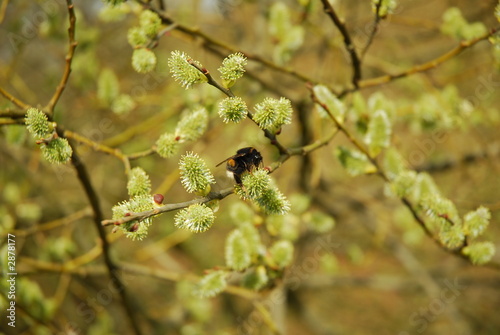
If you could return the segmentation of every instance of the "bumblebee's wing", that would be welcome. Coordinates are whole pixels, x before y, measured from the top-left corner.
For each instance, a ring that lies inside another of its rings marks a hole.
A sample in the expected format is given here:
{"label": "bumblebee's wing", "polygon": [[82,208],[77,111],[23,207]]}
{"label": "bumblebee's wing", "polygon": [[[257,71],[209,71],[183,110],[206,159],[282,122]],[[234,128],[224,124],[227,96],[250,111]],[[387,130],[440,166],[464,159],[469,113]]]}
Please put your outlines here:
{"label": "bumblebee's wing", "polygon": [[234,157],[232,156],[228,158],[217,164],[216,167],[217,167],[226,162],[230,159]]}
{"label": "bumblebee's wing", "polygon": [[245,156],[246,153],[239,153],[235,155],[234,155],[230,157],[229,157],[216,165],[216,167],[217,167],[223,163],[226,162],[231,159],[235,160],[235,159],[240,157]]}

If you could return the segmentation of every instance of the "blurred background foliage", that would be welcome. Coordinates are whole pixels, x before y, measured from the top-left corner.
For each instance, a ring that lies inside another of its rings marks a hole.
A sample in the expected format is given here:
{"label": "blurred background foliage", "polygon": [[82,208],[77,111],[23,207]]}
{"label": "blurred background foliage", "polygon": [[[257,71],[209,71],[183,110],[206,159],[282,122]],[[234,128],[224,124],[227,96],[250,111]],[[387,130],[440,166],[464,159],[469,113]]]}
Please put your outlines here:
{"label": "blurred background foliage", "polygon": [[[172,50],[182,50],[214,73],[231,50],[260,56],[268,62],[249,60],[246,73],[232,89],[252,107],[267,97],[291,99],[294,111],[292,124],[283,128],[278,140],[287,147],[299,147],[325,136],[332,126],[312,103],[305,79],[291,73],[297,72],[342,94],[342,104],[347,110],[345,125],[360,138],[365,135],[371,110],[384,109],[392,121],[391,149],[396,147],[410,168],[429,173],[444,196],[455,202],[460,216],[483,205],[491,210],[491,223],[481,239],[499,245],[500,199],[499,75],[500,53],[495,36],[476,44],[431,70],[362,88],[351,94],[352,66],[341,35],[324,12],[320,1],[256,1],[234,0],[206,1],[151,1],[151,6],[164,9],[168,16],[184,27],[191,27],[223,43],[222,47],[172,26],[156,41],[151,41],[157,63],[154,70],[145,74],[134,71],[129,29],[140,25],[141,3],[130,1],[115,7],[96,0],[75,3],[77,47],[69,83],[54,111],[54,121],[98,143],[118,148],[127,155],[148,150],[164,132],[172,132],[184,112],[204,106],[209,114],[208,130],[199,140],[182,144],[180,151],[168,160],[152,154],[132,161],[132,167],[139,166],[151,177],[152,192],[165,195],[164,203],[177,203],[194,198],[182,188],[177,165],[181,154],[193,150],[205,160],[217,179],[216,190],[232,186],[223,169],[214,165],[247,145],[257,147],[267,166],[278,159],[278,152],[255,124],[247,120],[239,124],[224,124],[217,115],[217,105],[223,97],[215,88],[202,84],[186,91],[171,78],[166,62]],[[352,146],[345,136],[337,135],[328,145],[305,156],[293,156],[271,175],[292,204],[289,215],[265,217],[234,195],[222,200],[212,229],[197,235],[173,227],[175,211],[155,218],[146,238],[138,242],[107,230],[111,256],[124,283],[135,319],[144,333],[167,334],[499,334],[500,268],[475,266],[440,247],[428,237],[397,198],[389,196],[383,180],[373,175],[351,177],[335,156],[337,146]],[[1,98],[0,205],[2,258],[8,233],[16,235],[17,261],[17,334],[134,334],[130,321],[103,263],[101,242],[92,221],[92,210],[71,165],[50,165],[23,126],[7,115],[16,106]],[[402,0],[380,22],[371,46],[362,57],[362,80],[402,72],[439,57],[466,40],[471,40],[499,26],[494,14],[496,2],[491,0],[420,1]],[[62,74],[67,47],[67,6],[62,0],[3,1],[0,40],[0,86],[30,106],[42,106],[50,100]],[[243,273],[232,272],[225,292],[212,299],[198,298],[214,288],[221,291],[219,270],[198,282],[206,269],[217,269],[227,263],[226,237],[236,240],[258,225],[267,253],[283,262],[272,268],[261,264]],[[114,157],[81,145],[76,148],[90,175],[106,219],[111,217],[111,207],[128,198],[123,163]],[[335,1],[331,3],[344,21],[359,53],[370,38],[374,20],[373,5],[368,1]],[[5,311],[8,301],[3,293],[0,297],[0,308]],[[293,259],[287,259],[287,249],[294,248]],[[1,331],[10,332],[3,319]]]}

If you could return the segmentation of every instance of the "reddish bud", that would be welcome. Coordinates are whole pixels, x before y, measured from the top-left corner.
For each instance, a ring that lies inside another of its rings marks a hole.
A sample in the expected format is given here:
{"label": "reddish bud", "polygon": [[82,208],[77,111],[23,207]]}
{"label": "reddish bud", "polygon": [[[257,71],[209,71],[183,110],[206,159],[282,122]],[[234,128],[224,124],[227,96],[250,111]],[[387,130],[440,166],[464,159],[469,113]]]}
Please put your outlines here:
{"label": "reddish bud", "polygon": [[137,231],[139,227],[139,223],[135,222],[137,223],[133,223],[135,224],[131,226],[128,231],[131,232],[135,232]]}
{"label": "reddish bud", "polygon": [[153,199],[154,197],[154,202],[159,205],[161,205],[163,203],[164,197],[162,194],[154,194]]}
{"label": "reddish bud", "polygon": [[132,215],[130,214],[132,213],[128,212],[127,213],[126,212],[124,216],[127,217]]}
{"label": "reddish bud", "polygon": [[175,137],[175,141],[179,141],[181,138],[179,135]]}

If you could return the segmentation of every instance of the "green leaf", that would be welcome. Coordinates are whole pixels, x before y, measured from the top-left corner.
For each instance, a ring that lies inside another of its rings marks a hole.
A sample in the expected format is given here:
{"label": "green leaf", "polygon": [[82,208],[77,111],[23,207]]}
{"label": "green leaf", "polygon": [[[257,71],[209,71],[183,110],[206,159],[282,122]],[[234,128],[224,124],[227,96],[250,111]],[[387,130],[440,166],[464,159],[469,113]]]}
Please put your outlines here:
{"label": "green leaf", "polygon": [[201,194],[207,194],[210,190],[210,185],[215,183],[214,177],[207,166],[204,160],[199,157],[196,153],[188,152],[180,158],[179,166],[181,177],[181,181],[186,191],[190,193],[197,192]]}
{"label": "green leaf", "polygon": [[266,269],[264,266],[260,265],[261,266],[256,267],[256,269],[245,276],[242,283],[243,285],[244,286],[253,290],[259,290],[264,287],[265,287],[269,280]]}
{"label": "green leaf", "polygon": [[249,252],[250,252],[251,256],[255,256],[262,252],[263,247],[260,236],[259,232],[253,224],[249,223],[241,223],[238,228],[241,233],[242,233],[243,237],[247,242]]}
{"label": "green leaf", "polygon": [[168,65],[172,74],[173,78],[181,84],[181,86],[186,88],[186,89],[190,88],[195,84],[200,83],[207,82],[206,76],[188,62],[191,61],[195,62],[201,69],[202,65],[198,62],[194,61],[186,54],[177,50],[171,52],[171,56],[168,60]]}
{"label": "green leaf", "polygon": [[495,253],[495,245],[491,242],[477,242],[469,245],[462,250],[463,254],[469,257],[472,263],[478,265],[482,265],[487,263],[491,260]]}
{"label": "green leaf", "polygon": [[158,32],[161,27],[161,19],[158,14],[152,11],[148,10],[143,10],[139,16],[139,22],[140,26],[145,32],[148,37],[152,38],[156,37],[156,36]]}
{"label": "green leaf", "polygon": [[243,202],[239,201],[237,202],[236,202],[231,205],[229,213],[232,220],[236,225],[239,225],[249,223],[253,223],[255,216],[255,212],[246,204]]}
{"label": "green leaf", "polygon": [[160,156],[164,158],[168,158],[174,156],[178,152],[180,144],[178,138],[175,134],[169,133],[163,133],[155,143],[156,147],[156,151]]}
{"label": "green leaf", "polygon": [[289,212],[290,208],[290,203],[286,198],[277,188],[271,187],[263,192],[261,196],[255,200],[258,206],[262,209],[264,213],[269,214],[275,214],[284,215]]}
{"label": "green leaf", "polygon": [[239,271],[243,270],[250,266],[251,262],[251,254],[249,245],[247,240],[241,230],[235,228],[228,236],[226,240],[225,251],[225,255],[226,265],[230,268]]}
{"label": "green leaf", "polygon": [[113,70],[109,68],[105,68],[100,72],[97,84],[97,96],[99,101],[105,106],[111,106],[113,100],[117,98],[119,94],[120,90],[119,80]]}
{"label": "green leaf", "polygon": [[215,219],[215,216],[212,210],[204,204],[194,204],[178,212],[174,218],[175,224],[178,228],[188,230],[194,233],[200,233],[205,231],[209,229],[212,225]]}
{"label": "green leaf", "polygon": [[369,151],[371,156],[374,157],[378,155],[382,150],[390,145],[390,139],[392,131],[391,123],[387,114],[384,110],[377,110],[372,116],[370,120],[368,125],[368,129],[365,138],[365,142],[368,146]]}
{"label": "green leaf", "polygon": [[387,176],[391,181],[401,173],[407,169],[407,164],[405,160],[396,148],[391,146],[385,152],[383,160],[383,166]]}
{"label": "green leaf", "polygon": [[40,147],[42,151],[44,157],[48,162],[53,163],[60,164],[68,162],[71,157],[73,152],[71,147],[67,139],[58,137],[49,141],[48,143],[43,143]]}
{"label": "green leaf", "polygon": [[335,154],[344,168],[345,168],[348,174],[352,176],[355,176],[363,174],[367,174],[376,172],[376,168],[368,159],[364,154],[356,150],[352,150],[347,148],[343,146],[338,146],[335,151]]}
{"label": "green leaf", "polygon": [[320,211],[316,210],[311,212],[306,216],[308,225],[313,231],[320,233],[325,233],[330,231],[335,226],[335,222],[334,218]]}
{"label": "green leaf", "polygon": [[486,229],[488,225],[491,218],[491,214],[488,208],[481,206],[476,210],[468,213],[464,216],[464,228],[465,234],[474,238],[480,236]]}
{"label": "green leaf", "polygon": [[223,60],[222,65],[218,70],[221,74],[221,78],[223,79],[224,86],[229,88],[229,87],[233,86],[236,80],[242,77],[245,71],[245,67],[247,64],[247,58],[243,54],[238,52],[230,55]]}
{"label": "green leaf", "polygon": [[265,221],[266,223],[266,228],[271,236],[277,236],[283,239],[293,241],[298,239],[300,233],[299,228],[301,222],[297,216],[292,214],[286,214],[284,215],[268,215]]}
{"label": "green leaf", "polygon": [[[328,111],[341,125],[343,122],[345,117],[346,109],[344,103],[335,96],[330,90],[330,89],[323,85],[316,85],[313,89],[314,94],[323,106],[320,106],[320,111],[323,110],[322,115],[324,118],[328,117]],[[327,110],[323,109],[326,108]]]}
{"label": "green leaf", "polygon": [[292,112],[293,112],[290,100],[282,97],[278,100],[273,98],[264,98],[264,101],[260,103],[255,106],[255,112],[253,116],[254,121],[258,123],[259,127],[266,130],[275,131],[279,130],[283,125],[291,123]]}
{"label": "green leaf", "polygon": [[422,172],[417,174],[412,196],[415,202],[420,204],[426,200],[426,199],[431,198],[435,196],[440,196],[440,190],[434,182],[433,178],[427,172]]}
{"label": "green leaf", "polygon": [[440,240],[446,247],[450,249],[454,249],[462,246],[465,239],[465,235],[461,226],[457,224],[452,226],[448,225],[442,226],[438,236]]}
{"label": "green leaf", "polygon": [[262,211],[267,214],[276,214],[285,215],[290,209],[290,203],[286,198],[274,185],[267,171],[262,168],[251,173],[247,173],[242,177],[242,186],[236,185],[236,192],[242,199],[249,199],[259,206]]}
{"label": "green leaf", "polygon": [[274,243],[269,250],[269,252],[273,261],[279,268],[283,268],[291,264],[293,260],[294,249],[293,245],[290,241],[286,240],[282,240]]}
{"label": "green leaf", "polygon": [[[115,220],[120,219],[128,215],[153,209],[154,207],[154,200],[152,196],[148,194],[145,194],[136,196],[127,201],[122,202],[112,208],[113,218]],[[118,226],[125,234],[127,238],[131,238],[133,240],[141,240],[147,236],[149,228],[152,222],[152,218],[150,217],[140,221],[130,221],[119,226]]]}
{"label": "green leaf", "polygon": [[198,297],[203,298],[210,298],[215,296],[224,291],[227,286],[226,277],[226,272],[222,271],[214,271],[202,277],[200,281],[199,281],[193,294]]}
{"label": "green leaf", "polygon": [[127,36],[128,42],[132,47],[144,47],[148,44],[150,40],[148,36],[146,30],[141,27],[133,27],[128,30]]}
{"label": "green leaf", "polygon": [[37,139],[42,138],[48,135],[52,131],[46,115],[41,111],[35,108],[29,108],[26,113],[25,122],[28,131]]}
{"label": "green leaf", "polygon": [[177,125],[175,131],[175,135],[179,137],[179,142],[194,141],[200,138],[205,132],[208,126],[208,111],[204,108],[199,108],[192,112],[189,112],[183,116]]}
{"label": "green leaf", "polygon": [[448,226],[453,223],[456,227],[457,226],[461,225],[461,220],[456,208],[453,202],[437,194],[433,194],[421,200],[421,205],[426,212],[428,216],[437,222],[445,226]]}
{"label": "green leaf", "polygon": [[397,1],[395,0],[372,0],[372,9],[375,13],[376,7],[379,3],[381,3],[379,11],[379,17],[384,18],[388,15],[393,13],[397,6]]}
{"label": "green leaf", "polygon": [[131,197],[139,195],[146,195],[151,193],[151,182],[149,177],[144,170],[140,167],[136,167],[130,170],[129,179],[127,185],[128,192]]}
{"label": "green leaf", "polygon": [[284,39],[287,33],[292,27],[291,18],[288,7],[282,2],[274,2],[269,9],[269,31],[272,36],[277,39],[280,40]]}
{"label": "green leaf", "polygon": [[310,196],[306,194],[300,193],[293,193],[289,198],[291,204],[292,212],[293,214],[298,215],[302,214],[308,210],[311,204],[312,200]]}
{"label": "green leaf", "polygon": [[443,22],[441,26],[441,33],[457,38],[455,39],[464,39],[468,40],[479,37],[487,33],[487,29],[485,25],[481,22],[469,23],[467,21],[463,16],[459,8],[455,7],[449,7],[443,15]]}
{"label": "green leaf", "polygon": [[259,169],[250,174],[247,174],[243,177],[242,182],[244,186],[245,190],[245,195],[250,199],[254,200],[262,196],[265,191],[270,188],[271,184],[271,180],[269,175],[267,171],[263,169]]}
{"label": "green leaf", "polygon": [[145,48],[134,49],[132,56],[132,66],[135,71],[143,74],[151,72],[155,69],[157,63],[157,59],[155,54],[152,50]]}
{"label": "green leaf", "polygon": [[229,97],[222,100],[219,104],[219,110],[218,112],[224,123],[229,123],[231,122],[238,123],[247,117],[248,109],[246,104],[241,97]]}
{"label": "green leaf", "polygon": [[413,192],[413,189],[416,183],[417,172],[410,170],[406,170],[397,175],[395,179],[390,183],[391,189],[396,196],[400,198],[406,197]]}
{"label": "green leaf", "polygon": [[120,94],[117,98],[112,101],[111,108],[114,113],[118,115],[123,115],[127,114],[131,111],[136,107],[136,103],[135,102],[130,95],[126,94]]}

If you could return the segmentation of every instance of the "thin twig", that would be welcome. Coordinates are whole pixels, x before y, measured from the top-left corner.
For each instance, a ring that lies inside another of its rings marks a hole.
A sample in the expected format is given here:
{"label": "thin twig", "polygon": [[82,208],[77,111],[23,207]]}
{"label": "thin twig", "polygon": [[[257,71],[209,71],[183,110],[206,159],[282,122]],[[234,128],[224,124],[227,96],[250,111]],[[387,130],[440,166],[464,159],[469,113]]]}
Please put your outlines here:
{"label": "thin twig", "polygon": [[[206,68],[202,68],[191,59],[187,62],[201,72],[207,79],[207,83],[212,86],[213,86],[229,97],[235,97],[231,90],[225,87],[214,79]],[[270,131],[266,129],[262,129],[265,135],[265,137],[269,139],[272,145],[276,147],[281,155],[288,155],[287,148],[282,145],[278,140],[275,134]],[[251,111],[247,111],[247,117],[256,124],[259,125],[254,119],[253,113]]]}
{"label": "thin twig", "polygon": [[54,94],[45,109],[52,116],[54,108],[62,94],[67,84],[71,71],[71,66],[74,54],[75,49],[77,45],[75,38],[75,30],[76,18],[75,14],[74,7],[72,0],[66,0],[67,4],[68,11],[69,17],[69,23],[68,34],[69,42],[68,51],[65,60],[66,62],[64,70],[63,75],[58,85]]}
{"label": "thin twig", "polygon": [[[204,203],[217,199],[223,199],[234,192],[234,188],[228,188],[217,192],[211,192],[205,197],[195,199],[184,202],[171,204],[166,204],[160,207],[154,209],[136,213],[132,213],[128,216],[118,219],[108,219],[101,222],[102,226],[120,225],[135,220],[140,221],[159,214],[185,208],[193,204]],[[313,151],[318,149],[327,144],[333,139],[338,132],[338,129],[335,129],[324,138],[313,143],[302,147],[287,149],[287,153],[280,156],[277,162],[273,163],[269,168],[269,173],[271,173],[278,169],[282,164],[292,156],[297,155],[305,155]]]}
{"label": "thin twig", "polygon": [[135,220],[140,221],[145,219],[159,214],[176,210],[184,208],[194,204],[206,203],[213,200],[218,199],[222,199],[226,197],[234,192],[234,188],[229,188],[216,192],[211,192],[205,197],[195,199],[184,202],[172,204],[167,204],[157,208],[141,212],[135,213],[131,213],[131,215],[118,219],[102,220],[101,222],[102,226],[119,225]]}
{"label": "thin twig", "polygon": [[9,1],[10,0],[3,0],[0,9],[0,25],[3,21],[5,16],[6,11]]}
{"label": "thin twig", "polygon": [[0,111],[0,117],[8,117],[14,119],[24,119],[26,115],[26,114],[24,111],[14,110],[7,108],[6,110]]}
{"label": "thin twig", "polygon": [[323,4],[325,13],[329,16],[341,34],[343,38],[344,45],[350,56],[353,70],[352,83],[356,89],[358,87],[358,83],[361,79],[362,76],[361,71],[361,62],[351,38],[349,33],[344,22],[338,17],[331,3],[327,0],[320,0]]}
{"label": "thin twig", "polygon": [[12,95],[8,92],[2,88],[0,86],[0,94],[4,96],[4,97],[15,105],[24,110],[28,109],[30,106],[27,104],[26,104],[17,98]]}
{"label": "thin twig", "polygon": [[380,21],[382,19],[380,16],[380,9],[382,5],[383,0],[379,0],[375,5],[375,16],[373,20],[372,27],[367,41],[360,54],[361,61],[363,59],[371,45],[378,30]]}
{"label": "thin twig", "polygon": [[146,157],[155,153],[155,148],[150,148],[143,151],[125,155],[126,159],[127,157],[129,161],[134,160],[141,158]]}
{"label": "thin twig", "polygon": [[[312,100],[323,108],[325,109],[338,128],[357,149],[363,153],[376,169],[379,176],[386,182],[391,182],[374,157],[371,156],[367,148],[364,147],[350,132],[331,112],[327,106],[319,101],[311,87],[311,92]],[[458,248],[452,250],[443,245],[438,238],[437,239],[427,226],[424,219],[420,215],[408,198],[403,197],[399,200],[408,208],[415,220],[422,228],[428,237],[436,243],[441,248],[446,251],[465,259],[469,258],[461,253],[461,249],[467,245],[465,243]]]}
{"label": "thin twig", "polygon": [[91,148],[96,151],[102,152],[116,157],[122,161],[125,167],[126,175],[130,170],[130,163],[128,157],[122,153],[120,149],[110,147],[94,141],[90,140],[90,139],[72,131],[67,130],[63,130],[62,133],[64,137],[72,139],[81,144],[83,144]]}
{"label": "thin twig", "polygon": [[[260,56],[250,52],[242,51],[235,47],[213,38],[197,28],[192,28],[178,23],[161,11],[155,8],[149,3],[139,0],[135,0],[145,8],[154,12],[159,15],[163,23],[169,25],[176,24],[175,29],[180,32],[192,37],[196,37],[203,40],[203,47],[212,46],[218,47],[229,53],[241,52],[250,60],[257,62],[271,69],[291,76],[303,82],[309,82],[314,83],[317,81],[301,73],[296,71],[291,68],[286,67],[282,67]],[[213,52],[214,48],[207,48],[208,50]]]}
{"label": "thin twig", "polygon": [[[98,196],[92,185],[85,166],[76,152],[76,148],[72,145],[73,152],[71,158],[71,163],[75,169],[79,180],[85,192],[93,211],[93,221],[98,232],[101,243],[103,258],[110,277],[120,295],[122,301],[122,305],[135,334],[140,335],[141,333],[136,316],[137,314],[128,301],[126,288],[121,279],[117,273],[117,267],[111,259],[110,250],[110,245],[107,239],[105,229],[100,225],[103,218]],[[63,132],[58,135],[63,137]]]}
{"label": "thin twig", "polygon": [[406,70],[396,74],[390,74],[368,79],[362,80],[359,83],[359,87],[353,89],[351,88],[343,91],[338,95],[341,97],[348,93],[361,89],[371,87],[382,85],[393,81],[397,79],[404,78],[411,75],[432,69],[451,59],[481,41],[488,39],[500,30],[500,26],[492,29],[487,33],[474,39],[460,42],[456,47],[440,56],[425,63],[414,66]]}

